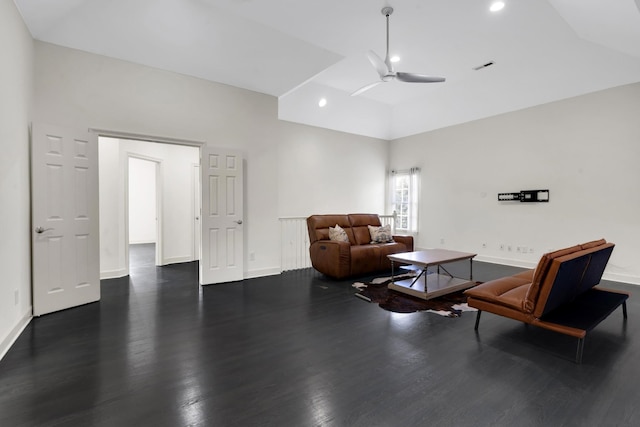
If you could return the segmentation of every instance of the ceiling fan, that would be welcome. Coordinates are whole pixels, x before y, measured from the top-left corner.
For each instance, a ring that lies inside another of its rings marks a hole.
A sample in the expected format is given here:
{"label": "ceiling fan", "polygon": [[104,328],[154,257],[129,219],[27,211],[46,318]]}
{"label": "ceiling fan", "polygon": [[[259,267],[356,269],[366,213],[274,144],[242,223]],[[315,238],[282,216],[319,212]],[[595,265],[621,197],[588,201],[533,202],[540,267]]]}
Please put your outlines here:
{"label": "ceiling fan", "polygon": [[386,55],[384,61],[374,52],[371,49],[367,54],[368,59],[379,74],[380,80],[369,84],[353,92],[350,96],[356,96],[376,86],[381,83],[396,80],[403,82],[420,83],[424,83],[445,82],[445,77],[430,76],[422,74],[395,71],[390,60],[389,45],[389,17],[393,12],[393,7],[383,7],[381,13],[386,16]]}

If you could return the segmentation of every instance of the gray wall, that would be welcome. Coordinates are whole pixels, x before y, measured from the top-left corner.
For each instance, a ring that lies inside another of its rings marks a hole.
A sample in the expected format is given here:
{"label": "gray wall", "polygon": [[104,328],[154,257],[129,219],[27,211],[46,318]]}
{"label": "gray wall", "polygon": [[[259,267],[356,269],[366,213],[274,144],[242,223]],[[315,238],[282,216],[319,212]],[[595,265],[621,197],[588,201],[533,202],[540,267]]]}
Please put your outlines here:
{"label": "gray wall", "polygon": [[0,226],[2,231],[0,241],[0,269],[2,276],[0,283],[0,358],[27,323],[31,315],[30,224],[28,133],[33,97],[33,41],[12,1],[2,0],[0,4],[0,54],[2,63],[0,71]]}
{"label": "gray wall", "polygon": [[328,212],[383,212],[384,206],[385,173],[389,142],[280,121],[277,117],[277,98],[233,87],[36,41],[35,102],[34,121],[50,123],[76,128],[94,128],[120,132],[204,142],[212,146],[233,148],[243,151],[245,158],[245,254],[254,253],[254,260],[245,259],[245,278],[280,272],[280,241],[278,217]]}
{"label": "gray wall", "polygon": [[[422,167],[420,233],[417,244],[423,247],[442,247],[478,252],[479,259],[522,266],[534,266],[541,254],[550,250],[602,237],[617,244],[604,276],[610,279],[640,284],[640,193],[638,189],[640,180],[640,82],[569,99],[392,141],[390,164],[399,169],[415,166]],[[550,202],[532,204],[497,201],[497,194],[529,189],[550,189]],[[500,250],[500,244],[512,245],[512,251]],[[517,247],[527,247],[527,253],[518,252]]]}

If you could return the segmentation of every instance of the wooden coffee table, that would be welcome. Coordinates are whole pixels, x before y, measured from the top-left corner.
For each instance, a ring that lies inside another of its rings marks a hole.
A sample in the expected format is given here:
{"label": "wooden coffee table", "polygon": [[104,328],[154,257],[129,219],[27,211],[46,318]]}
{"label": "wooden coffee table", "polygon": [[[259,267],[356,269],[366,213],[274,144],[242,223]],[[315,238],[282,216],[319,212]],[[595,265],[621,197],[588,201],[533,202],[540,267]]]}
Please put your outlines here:
{"label": "wooden coffee table", "polygon": [[[428,249],[419,251],[399,253],[387,256],[391,260],[392,270],[392,282],[388,285],[389,289],[408,294],[426,300],[475,286],[473,279],[473,258],[478,254],[439,249]],[[443,266],[444,264],[469,259],[469,279],[457,278],[450,274]],[[409,266],[403,268],[420,272],[417,276],[409,279],[395,281],[395,262]],[[436,266],[436,272],[427,272],[428,267]]]}

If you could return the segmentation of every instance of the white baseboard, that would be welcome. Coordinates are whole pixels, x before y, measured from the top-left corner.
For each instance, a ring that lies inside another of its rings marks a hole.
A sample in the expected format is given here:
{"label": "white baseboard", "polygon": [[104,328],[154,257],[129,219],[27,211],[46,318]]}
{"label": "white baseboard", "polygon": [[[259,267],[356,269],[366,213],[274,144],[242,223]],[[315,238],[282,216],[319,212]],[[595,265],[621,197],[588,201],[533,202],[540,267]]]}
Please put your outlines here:
{"label": "white baseboard", "polygon": [[640,277],[628,275],[612,273],[606,273],[606,271],[603,275],[603,279],[611,281],[624,283],[636,285],[640,285]]}
{"label": "white baseboard", "polygon": [[510,266],[523,268],[527,268],[531,269],[537,267],[538,259],[534,262],[530,261],[510,259],[506,258],[493,257],[489,256],[477,255],[479,256],[473,257],[474,261],[477,261],[490,263]]}
{"label": "white baseboard", "polygon": [[128,273],[126,269],[117,269],[119,270],[101,271],[100,274],[100,278],[101,280],[106,279],[118,278],[123,277],[128,275]]}
{"label": "white baseboard", "polygon": [[244,275],[246,279],[262,277],[267,276],[277,275],[281,273],[281,271],[279,267],[271,267],[273,268],[259,269],[247,271],[246,271]]}
{"label": "white baseboard", "polygon": [[5,355],[32,319],[32,308],[31,305],[24,315],[11,331],[7,337],[0,343],[0,360],[2,360]]}
{"label": "white baseboard", "polygon": [[192,256],[184,256],[180,257],[164,258],[162,261],[162,265],[166,265],[173,264],[189,262],[193,261],[193,260]]}

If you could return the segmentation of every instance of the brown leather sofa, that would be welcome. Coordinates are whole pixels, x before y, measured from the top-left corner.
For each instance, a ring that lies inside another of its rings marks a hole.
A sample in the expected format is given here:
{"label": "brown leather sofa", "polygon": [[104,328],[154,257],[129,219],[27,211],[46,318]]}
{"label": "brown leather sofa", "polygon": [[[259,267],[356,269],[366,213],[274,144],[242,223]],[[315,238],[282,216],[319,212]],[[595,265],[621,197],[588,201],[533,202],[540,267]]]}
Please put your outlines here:
{"label": "brown leather sofa", "polygon": [[578,338],[576,362],[581,363],[586,333],[595,327],[618,307],[622,305],[624,318],[627,319],[626,304],[629,293],[595,287],[599,282],[615,245],[602,239],[548,253],[542,256],[536,268],[511,276],[487,282],[465,291],[468,305],[478,309],[475,327],[477,332],[482,311],[486,311]]}
{"label": "brown leather sofa", "polygon": [[[374,214],[336,214],[334,215],[313,215],[307,218],[307,224],[310,242],[310,256],[313,267],[318,271],[332,278],[339,279],[383,271],[392,269],[387,255],[396,253],[413,251],[413,236],[393,236],[394,242],[372,244],[368,226],[381,226],[380,218]],[[344,229],[348,237],[348,242],[331,241],[329,237],[329,227],[335,227],[336,224]]]}

